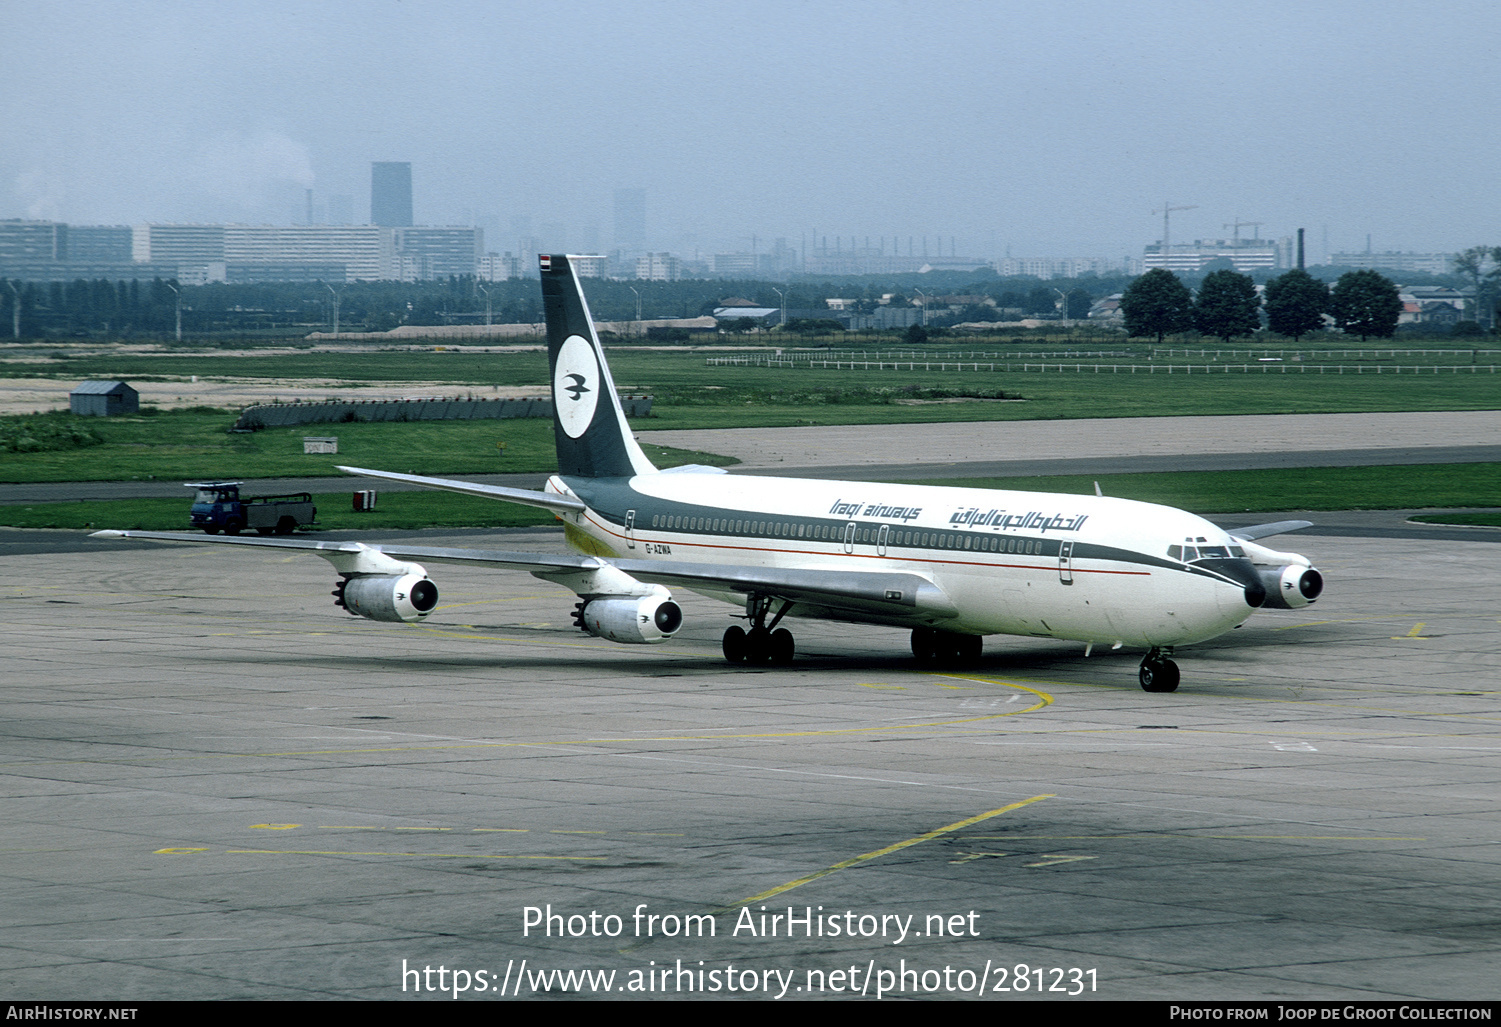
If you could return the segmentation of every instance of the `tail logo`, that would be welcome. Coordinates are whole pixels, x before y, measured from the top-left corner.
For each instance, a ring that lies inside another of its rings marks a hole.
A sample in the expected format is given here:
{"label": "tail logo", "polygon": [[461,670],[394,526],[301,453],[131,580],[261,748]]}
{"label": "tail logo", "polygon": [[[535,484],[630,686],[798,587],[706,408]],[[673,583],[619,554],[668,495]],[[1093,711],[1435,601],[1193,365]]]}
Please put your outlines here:
{"label": "tail logo", "polygon": [[591,344],[580,335],[571,335],[565,341],[558,352],[553,382],[554,409],[559,424],[570,438],[578,438],[586,432],[592,422],[598,399],[597,383],[600,376],[596,357]]}

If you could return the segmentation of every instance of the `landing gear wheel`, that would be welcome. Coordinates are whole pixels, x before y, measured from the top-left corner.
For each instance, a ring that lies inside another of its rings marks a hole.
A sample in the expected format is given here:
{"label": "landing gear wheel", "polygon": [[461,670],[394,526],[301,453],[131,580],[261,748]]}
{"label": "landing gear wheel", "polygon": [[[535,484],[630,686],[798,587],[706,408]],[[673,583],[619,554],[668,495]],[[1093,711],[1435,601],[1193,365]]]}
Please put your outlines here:
{"label": "landing gear wheel", "polygon": [[1180,680],[1179,668],[1174,661],[1164,658],[1149,657],[1143,660],[1139,672],[1139,680],[1143,691],[1159,693],[1170,693],[1176,691]]}
{"label": "landing gear wheel", "polygon": [[975,665],[980,661],[983,650],[983,637],[978,635],[964,635],[960,637],[958,653],[960,663],[967,666]]}
{"label": "landing gear wheel", "polygon": [[924,664],[934,662],[938,659],[937,632],[929,628],[914,628],[911,634],[911,647],[914,655],[919,662]]}
{"label": "landing gear wheel", "polygon": [[722,642],[722,649],[725,659],[732,664],[737,664],[745,661],[747,653],[747,637],[745,632],[740,626],[736,625],[728,628],[724,634]]}
{"label": "landing gear wheel", "polygon": [[769,643],[769,652],[771,663],[778,665],[786,665],[792,662],[795,651],[795,642],[791,632],[783,628],[779,628],[770,634]]}
{"label": "landing gear wheel", "polygon": [[761,665],[766,663],[772,658],[772,634],[764,627],[756,626],[748,633],[746,641],[746,650],[745,663],[752,665]]}

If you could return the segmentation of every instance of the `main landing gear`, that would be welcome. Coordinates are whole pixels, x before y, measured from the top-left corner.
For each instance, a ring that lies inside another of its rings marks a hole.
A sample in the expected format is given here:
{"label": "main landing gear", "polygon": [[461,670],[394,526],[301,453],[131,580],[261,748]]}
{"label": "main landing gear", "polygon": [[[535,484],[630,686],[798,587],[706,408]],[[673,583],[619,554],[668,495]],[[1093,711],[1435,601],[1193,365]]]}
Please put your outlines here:
{"label": "main landing gear", "polygon": [[746,606],[752,626],[749,632],[737,625],[729,627],[723,635],[722,648],[726,661],[736,664],[762,665],[767,664],[785,665],[792,662],[795,652],[795,642],[791,631],[776,626],[793,604],[785,602],[770,624],[766,624],[766,615],[769,611],[770,600],[752,596]]}
{"label": "main landing gear", "polygon": [[1153,648],[1143,659],[1139,672],[1139,679],[1142,689],[1148,692],[1170,693],[1176,691],[1179,684],[1180,674],[1178,666],[1168,657],[1172,650]]}
{"label": "main landing gear", "polygon": [[969,665],[979,662],[983,648],[982,636],[943,631],[930,628],[917,628],[912,630],[911,639],[912,651],[920,663],[950,666]]}

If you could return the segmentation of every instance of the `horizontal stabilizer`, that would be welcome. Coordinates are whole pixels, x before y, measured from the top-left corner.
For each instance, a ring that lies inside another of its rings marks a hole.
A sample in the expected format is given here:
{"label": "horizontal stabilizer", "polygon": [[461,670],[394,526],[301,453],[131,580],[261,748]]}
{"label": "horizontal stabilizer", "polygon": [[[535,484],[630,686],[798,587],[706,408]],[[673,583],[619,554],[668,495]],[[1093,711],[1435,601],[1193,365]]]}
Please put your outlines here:
{"label": "horizontal stabilizer", "polygon": [[577,499],[552,493],[476,483],[453,479],[436,478],[339,465],[338,469],[351,474],[401,482],[425,488],[448,491],[562,512],[581,512],[587,507]]}
{"label": "horizontal stabilizer", "polygon": [[715,466],[696,464],[684,464],[662,470],[663,474],[724,474],[728,473],[724,468]]}
{"label": "horizontal stabilizer", "polygon": [[1245,541],[1251,541],[1313,526],[1313,522],[1302,520],[1286,520],[1228,530],[1231,537]]}

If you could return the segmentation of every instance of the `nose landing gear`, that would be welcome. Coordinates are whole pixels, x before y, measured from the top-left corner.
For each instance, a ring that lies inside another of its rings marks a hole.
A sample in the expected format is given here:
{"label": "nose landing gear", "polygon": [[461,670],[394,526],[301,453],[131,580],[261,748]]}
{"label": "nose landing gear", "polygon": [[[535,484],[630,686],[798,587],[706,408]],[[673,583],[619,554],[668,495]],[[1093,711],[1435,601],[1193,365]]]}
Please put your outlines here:
{"label": "nose landing gear", "polygon": [[1180,680],[1179,667],[1168,657],[1172,650],[1154,648],[1143,658],[1139,671],[1139,681],[1143,690],[1149,692],[1168,693],[1176,691]]}

